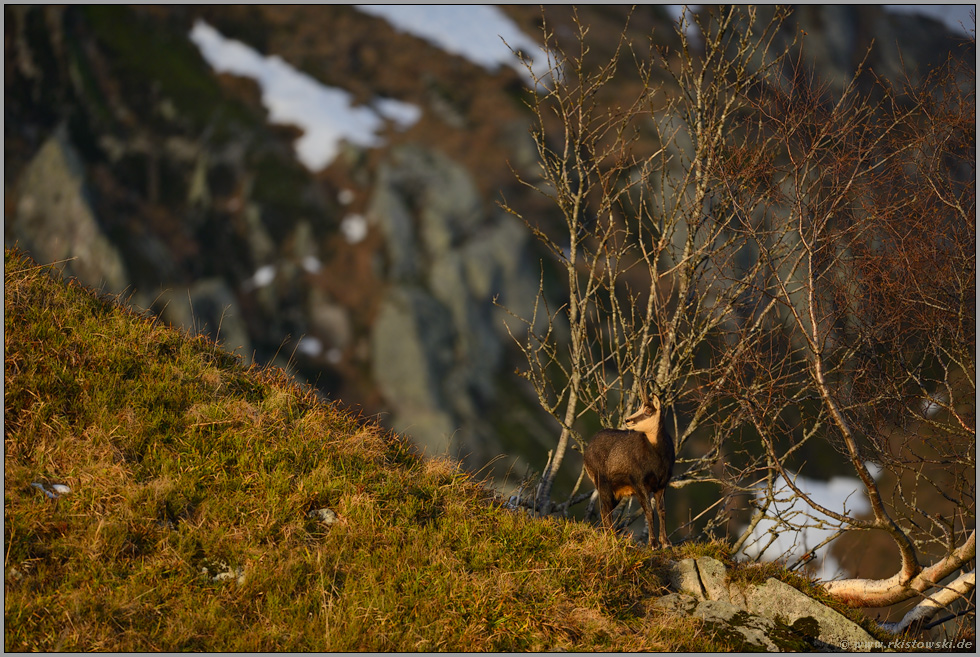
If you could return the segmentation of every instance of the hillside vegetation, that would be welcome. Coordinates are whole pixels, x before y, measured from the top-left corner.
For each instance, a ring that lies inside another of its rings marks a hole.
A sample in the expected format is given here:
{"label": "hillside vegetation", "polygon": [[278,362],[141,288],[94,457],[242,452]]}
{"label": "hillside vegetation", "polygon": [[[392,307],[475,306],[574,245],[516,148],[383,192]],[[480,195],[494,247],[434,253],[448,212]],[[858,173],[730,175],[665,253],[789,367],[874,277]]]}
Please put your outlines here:
{"label": "hillside vegetation", "polygon": [[[654,552],[577,522],[531,519],[501,507],[491,492],[448,460],[422,457],[406,441],[325,403],[277,369],[248,368],[205,338],[190,336],[121,307],[115,300],[69,282],[17,252],[5,251],[4,414],[5,649],[9,651],[522,650],[722,650],[734,647],[701,628],[700,621],[666,616],[650,602],[663,593],[663,565],[683,551]],[[34,485],[67,485],[71,492],[52,497]],[[311,512],[330,508],[338,521],[330,525]]]}

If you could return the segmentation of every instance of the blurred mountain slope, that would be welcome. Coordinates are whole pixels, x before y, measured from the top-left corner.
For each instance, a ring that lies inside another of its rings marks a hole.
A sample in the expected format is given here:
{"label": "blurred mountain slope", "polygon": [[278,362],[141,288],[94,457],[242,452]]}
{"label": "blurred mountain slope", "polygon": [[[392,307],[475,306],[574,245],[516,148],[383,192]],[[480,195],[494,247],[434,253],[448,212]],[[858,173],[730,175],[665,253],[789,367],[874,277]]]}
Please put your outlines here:
{"label": "blurred mountain slope", "polygon": [[[496,206],[501,196],[545,227],[558,219],[546,200],[518,186],[512,168],[533,177],[537,156],[528,131],[532,119],[522,100],[530,93],[521,74],[509,66],[489,70],[350,6],[37,7],[5,6],[5,244],[17,243],[41,259],[71,259],[65,271],[92,286],[104,285],[176,324],[207,331],[247,356],[286,366],[329,396],[360,407],[413,438],[433,454],[448,451],[476,470],[501,453],[510,455],[493,470],[500,475],[517,459],[540,469],[555,434],[513,372],[520,363],[507,335],[507,315],[494,301],[526,316],[540,281],[539,255],[527,228]],[[326,85],[346,90],[360,106],[386,97],[421,107],[421,119],[406,129],[387,129],[378,148],[347,146],[326,170],[311,173],[295,157],[296,127],[270,124],[259,87],[251,79],[215,73],[188,37],[197,19],[265,55],[274,55]],[[888,78],[938,64],[956,44],[945,27],[931,19],[887,14],[878,7],[805,6],[793,17],[808,35],[806,51],[818,74],[834,86],[853,73],[873,39],[877,46],[868,63]],[[630,11],[620,6],[580,6],[577,18],[588,26],[596,62],[609,55]],[[634,11],[627,32],[632,39],[672,43],[671,13],[654,5]],[[543,16],[537,6],[502,7],[526,35],[539,39]],[[574,38],[571,7],[548,6],[544,18],[565,46]],[[561,291],[544,270],[550,293],[560,302]]]}

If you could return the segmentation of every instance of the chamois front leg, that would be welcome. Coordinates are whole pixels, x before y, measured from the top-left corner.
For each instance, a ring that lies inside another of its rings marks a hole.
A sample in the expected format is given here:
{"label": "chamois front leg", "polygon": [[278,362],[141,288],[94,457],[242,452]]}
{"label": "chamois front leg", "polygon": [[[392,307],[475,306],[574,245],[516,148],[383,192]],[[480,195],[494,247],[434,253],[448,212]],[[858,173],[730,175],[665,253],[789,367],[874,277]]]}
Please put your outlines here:
{"label": "chamois front leg", "polygon": [[[664,500],[665,489],[662,489],[655,492],[654,495],[659,521],[659,529],[660,547],[666,547],[670,546],[666,531],[666,510]],[[649,524],[652,539],[652,517]]]}

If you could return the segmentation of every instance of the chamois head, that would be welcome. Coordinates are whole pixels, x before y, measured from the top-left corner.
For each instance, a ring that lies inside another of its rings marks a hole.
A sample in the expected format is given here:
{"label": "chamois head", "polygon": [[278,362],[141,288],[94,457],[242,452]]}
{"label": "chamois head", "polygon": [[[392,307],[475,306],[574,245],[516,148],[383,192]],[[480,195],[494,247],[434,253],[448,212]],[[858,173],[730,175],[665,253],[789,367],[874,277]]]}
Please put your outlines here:
{"label": "chamois head", "polygon": [[655,394],[648,398],[645,388],[641,388],[641,397],[642,405],[635,413],[624,420],[624,424],[628,429],[645,433],[658,433],[661,422],[661,409],[662,405],[659,397]]}

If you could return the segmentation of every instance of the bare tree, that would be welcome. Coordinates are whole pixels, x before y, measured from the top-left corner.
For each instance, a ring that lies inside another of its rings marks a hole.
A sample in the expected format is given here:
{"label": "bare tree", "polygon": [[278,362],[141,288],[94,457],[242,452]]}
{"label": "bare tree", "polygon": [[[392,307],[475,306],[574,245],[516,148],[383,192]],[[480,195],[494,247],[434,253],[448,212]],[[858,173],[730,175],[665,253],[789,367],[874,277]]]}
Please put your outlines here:
{"label": "bare tree", "polygon": [[[920,597],[924,603],[892,628],[903,629],[973,590],[976,575],[969,565],[975,558],[975,74],[952,65],[928,77],[917,90],[880,84],[871,95],[859,91],[856,80],[833,103],[789,84],[768,88],[753,102],[754,121],[769,157],[764,194],[756,193],[743,170],[730,166],[727,187],[751,210],[783,217],[782,229],[773,223],[751,235],[770,274],[764,295],[777,301],[787,342],[786,353],[757,353],[758,365],[739,382],[745,406],[773,464],[795,496],[809,507],[808,522],[842,529],[883,531],[893,539],[900,557],[895,576],[885,580],[839,580],[826,583],[828,592],[857,606],[885,606]],[[863,486],[872,511],[870,519],[823,506],[796,485],[788,466],[803,443],[811,439],[828,442],[846,458]],[[885,473],[874,477],[868,463]],[[952,583],[940,583],[959,572]]]}
{"label": "bare tree", "polygon": [[[579,51],[572,56],[563,50],[545,24],[545,46],[554,57],[549,74],[536,81],[547,91],[537,96],[532,107],[539,122],[534,134],[541,161],[541,179],[524,182],[552,200],[564,220],[564,230],[556,234],[534,221],[525,220],[563,269],[567,301],[556,310],[548,307],[543,278],[534,316],[526,319],[527,335],[515,336],[529,363],[525,376],[531,381],[541,404],[561,426],[558,442],[535,493],[536,508],[550,511],[552,486],[569,445],[583,443],[575,424],[585,415],[594,414],[604,426],[615,426],[634,404],[641,384],[649,381],[668,407],[687,409],[684,427],[674,427],[679,449],[710,421],[728,426],[738,421],[720,419],[739,408],[719,395],[749,341],[727,350],[724,334],[747,312],[758,320],[772,309],[748,308],[745,299],[762,264],[751,262],[731,224],[741,221],[714,193],[721,157],[730,140],[724,129],[745,106],[745,92],[771,71],[784,53],[770,52],[778,21],[772,21],[757,33],[739,30],[739,14],[728,10],[708,26],[705,63],[686,54],[689,46],[683,25],[679,35],[685,56],[678,60],[672,51],[636,51],[622,36],[613,58],[594,68],[589,61],[588,28],[577,22]],[[716,448],[688,462],[684,482],[718,480],[709,470],[718,460]],[[633,58],[628,86],[636,91],[629,103],[621,103],[608,92],[627,53]],[[723,435],[722,427],[709,433]],[[679,85],[683,94],[671,93]]]}
{"label": "bare tree", "polygon": [[[791,529],[830,528],[832,541],[849,530],[885,532],[899,549],[895,576],[886,580],[838,580],[825,583],[829,593],[859,606],[882,606],[916,598],[923,602],[893,629],[924,621],[974,589],[975,528],[975,71],[951,65],[917,86],[860,83],[870,76],[861,68],[841,93],[819,87],[792,43],[777,46],[790,12],[743,7],[714,10],[680,20],[675,48],[638,48],[623,35],[610,61],[591,62],[587,27],[577,22],[577,51],[566,53],[546,23],[542,31],[552,64],[533,101],[541,178],[522,181],[548,198],[565,224],[559,229],[524,218],[562,271],[563,301],[550,308],[543,274],[534,314],[515,338],[528,362],[525,375],[560,429],[547,468],[525,504],[539,512],[565,511],[582,498],[575,487],[561,503],[553,502],[553,482],[571,445],[582,445],[582,419],[613,427],[632,409],[641,386],[649,382],[672,413],[681,473],[672,486],[711,483],[722,492],[715,504],[696,511],[707,532],[734,530],[730,515],[748,500],[757,506],[748,528],[733,538],[736,551],[746,548],[754,528],[765,518]],[[859,480],[872,512],[864,518],[845,502],[828,509],[796,484],[818,444],[835,448]],[[695,20],[704,44],[695,49],[688,37],[689,20]],[[781,496],[804,503],[787,512]],[[700,449],[682,459],[688,441]]]}

